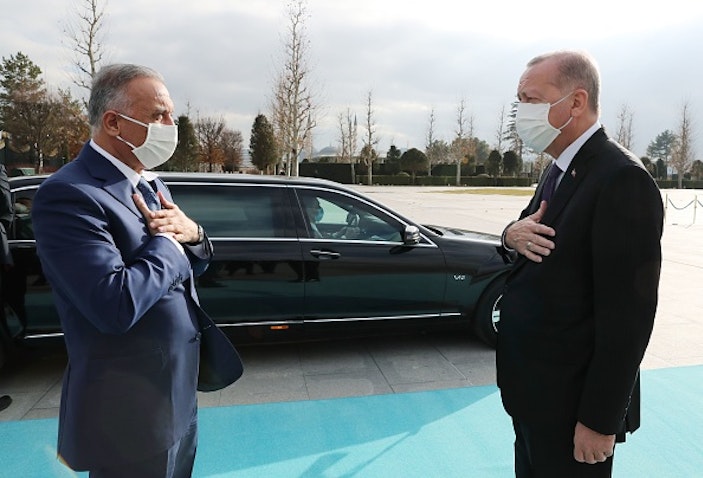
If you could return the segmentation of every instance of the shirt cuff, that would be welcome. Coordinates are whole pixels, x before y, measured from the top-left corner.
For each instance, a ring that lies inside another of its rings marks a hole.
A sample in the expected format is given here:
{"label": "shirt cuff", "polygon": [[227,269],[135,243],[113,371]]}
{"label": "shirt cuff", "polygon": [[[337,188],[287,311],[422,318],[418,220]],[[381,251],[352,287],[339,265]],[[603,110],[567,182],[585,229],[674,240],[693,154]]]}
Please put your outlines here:
{"label": "shirt cuff", "polygon": [[516,220],[513,220],[505,227],[501,235],[501,245],[506,251],[511,252],[515,252],[515,249],[510,248],[506,243],[506,237],[507,231],[513,224],[517,222]]}
{"label": "shirt cuff", "polygon": [[170,240],[178,249],[181,253],[181,254],[185,255],[185,251],[182,245],[174,238],[172,234],[160,233],[158,233],[154,235],[164,237]]}

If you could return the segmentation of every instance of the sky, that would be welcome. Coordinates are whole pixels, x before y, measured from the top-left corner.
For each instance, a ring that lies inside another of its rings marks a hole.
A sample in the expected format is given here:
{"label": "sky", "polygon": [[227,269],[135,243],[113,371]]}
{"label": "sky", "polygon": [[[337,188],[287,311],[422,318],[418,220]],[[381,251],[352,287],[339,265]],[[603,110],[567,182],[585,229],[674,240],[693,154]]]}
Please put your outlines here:
{"label": "sky", "polygon": [[[619,113],[625,105],[633,113],[633,151],[641,157],[659,132],[679,129],[683,105],[687,103],[693,124],[694,152],[699,159],[703,154],[703,2],[691,0],[634,3],[629,0],[592,0],[582,3],[547,0],[462,2],[454,0],[307,0],[306,36],[310,42],[307,57],[319,113],[313,136],[315,149],[339,145],[338,115],[349,110],[359,118],[359,136],[363,135],[367,95],[370,91],[379,152],[385,153],[390,146],[424,149],[431,110],[435,115],[434,137],[450,141],[455,136],[458,104],[463,98],[477,137],[495,147],[501,109],[508,111],[516,94],[517,82],[528,60],[540,53],[561,49],[587,50],[597,61],[602,75],[601,122],[615,136]],[[177,113],[223,118],[229,127],[241,132],[247,150],[253,120],[259,112],[269,116],[273,80],[283,61],[283,48],[288,25],[287,0],[100,0],[106,11],[102,41],[107,55],[104,63],[123,62],[143,64],[156,69],[164,76]],[[71,54],[64,31],[68,22],[76,20],[82,0],[0,0],[0,56],[5,59],[21,51],[42,69],[44,81],[51,87],[72,88],[76,97],[85,93],[71,85]]]}

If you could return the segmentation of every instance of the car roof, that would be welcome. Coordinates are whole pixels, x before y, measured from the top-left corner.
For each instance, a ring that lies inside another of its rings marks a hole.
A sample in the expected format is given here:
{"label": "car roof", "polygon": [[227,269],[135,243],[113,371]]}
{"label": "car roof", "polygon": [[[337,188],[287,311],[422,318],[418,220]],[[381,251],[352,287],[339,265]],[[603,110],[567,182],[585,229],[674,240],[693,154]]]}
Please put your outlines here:
{"label": "car roof", "polygon": [[[324,179],[308,177],[290,177],[282,175],[264,175],[229,173],[185,172],[177,172],[157,171],[158,176],[168,182],[200,182],[219,183],[226,184],[230,183],[247,184],[275,184],[279,185],[325,187],[337,189],[352,192],[354,190],[340,183]],[[51,174],[43,174],[41,175],[31,175],[10,177],[9,180],[12,188],[35,185],[40,183]]]}
{"label": "car roof", "polygon": [[179,181],[204,181],[216,183],[255,183],[295,185],[320,186],[332,187],[342,189],[348,189],[342,184],[332,181],[324,179],[308,177],[290,177],[283,175],[263,175],[231,173],[212,173],[190,172],[158,172],[159,177],[170,182]]}

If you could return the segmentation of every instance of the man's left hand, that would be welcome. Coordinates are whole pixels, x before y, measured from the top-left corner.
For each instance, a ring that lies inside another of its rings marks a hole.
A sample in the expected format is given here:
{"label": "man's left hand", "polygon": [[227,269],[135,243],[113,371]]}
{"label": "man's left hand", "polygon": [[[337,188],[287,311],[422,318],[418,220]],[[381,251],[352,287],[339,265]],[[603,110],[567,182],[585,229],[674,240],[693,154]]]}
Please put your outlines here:
{"label": "man's left hand", "polygon": [[580,422],[578,422],[575,428],[574,437],[574,456],[575,460],[581,463],[594,464],[605,461],[614,454],[615,439],[615,435],[603,435],[587,427]]}

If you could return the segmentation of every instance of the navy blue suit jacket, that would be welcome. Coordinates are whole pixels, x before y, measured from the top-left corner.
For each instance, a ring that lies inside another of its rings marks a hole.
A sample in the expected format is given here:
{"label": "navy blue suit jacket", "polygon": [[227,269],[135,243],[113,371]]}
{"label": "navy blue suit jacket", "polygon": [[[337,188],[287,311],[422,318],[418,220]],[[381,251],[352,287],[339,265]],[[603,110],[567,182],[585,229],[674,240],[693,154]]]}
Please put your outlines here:
{"label": "navy blue suit jacket", "polygon": [[[195,246],[185,246],[185,255],[167,238],[150,235],[143,216],[133,202],[134,187],[118,169],[87,143],[77,158],[47,179],[39,189],[34,200],[33,221],[38,253],[45,274],[52,287],[67,346],[69,361],[64,377],[59,424],[58,454],[73,468],[81,470],[132,462],[151,456],[168,448],[182,437],[197,412],[196,385],[199,365],[198,314],[202,314],[193,285],[193,276],[205,271],[212,256],[212,246],[208,239]],[[170,200],[170,195],[165,185],[157,179],[157,188]]]}
{"label": "navy blue suit jacket", "polygon": [[[639,367],[651,334],[656,310],[661,258],[660,242],[663,226],[663,207],[661,195],[654,181],[638,160],[611,139],[600,128],[579,150],[554,194],[542,221],[555,229],[555,249],[538,264],[519,256],[509,277],[502,300],[497,349],[497,377],[506,411],[515,418],[536,425],[552,422],[574,426],[577,420],[600,433],[623,435],[639,427]],[[520,218],[535,212],[539,206],[540,187]]]}

